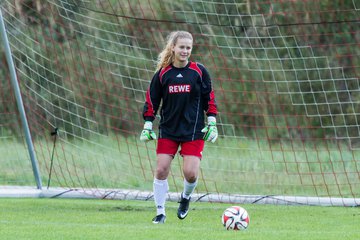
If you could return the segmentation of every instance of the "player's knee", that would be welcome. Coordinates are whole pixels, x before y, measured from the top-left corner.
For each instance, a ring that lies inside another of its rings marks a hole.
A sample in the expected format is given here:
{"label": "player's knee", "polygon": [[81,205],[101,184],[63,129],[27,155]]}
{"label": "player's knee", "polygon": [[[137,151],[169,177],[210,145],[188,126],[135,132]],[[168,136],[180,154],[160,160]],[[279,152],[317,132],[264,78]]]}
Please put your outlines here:
{"label": "player's knee", "polygon": [[156,170],[156,178],[159,179],[166,179],[168,175],[168,168],[164,167],[158,166]]}
{"label": "player's knee", "polygon": [[188,181],[186,182],[192,183],[196,182],[197,178],[196,177],[193,177],[185,179]]}
{"label": "player's knee", "polygon": [[197,176],[195,171],[187,171],[189,172],[184,172],[184,175],[187,182],[192,183],[196,181],[197,180]]}

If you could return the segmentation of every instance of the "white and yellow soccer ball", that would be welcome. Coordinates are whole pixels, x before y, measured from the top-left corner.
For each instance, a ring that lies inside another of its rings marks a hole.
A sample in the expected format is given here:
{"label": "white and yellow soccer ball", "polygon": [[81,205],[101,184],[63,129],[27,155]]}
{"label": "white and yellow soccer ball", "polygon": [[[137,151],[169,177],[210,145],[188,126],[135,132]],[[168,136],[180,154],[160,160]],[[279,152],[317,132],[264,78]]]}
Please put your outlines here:
{"label": "white and yellow soccer ball", "polygon": [[237,206],[233,206],[228,208],[223,212],[222,217],[222,223],[226,230],[244,230],[248,228],[250,222],[250,218],[248,213],[243,207]]}

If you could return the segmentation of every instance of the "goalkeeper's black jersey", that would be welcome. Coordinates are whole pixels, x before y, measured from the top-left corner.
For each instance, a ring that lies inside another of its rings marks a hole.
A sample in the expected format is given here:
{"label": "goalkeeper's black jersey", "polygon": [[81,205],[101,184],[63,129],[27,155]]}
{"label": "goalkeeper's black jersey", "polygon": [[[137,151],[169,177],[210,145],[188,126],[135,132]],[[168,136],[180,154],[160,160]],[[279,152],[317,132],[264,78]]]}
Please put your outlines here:
{"label": "goalkeeper's black jersey", "polygon": [[178,141],[191,141],[204,138],[201,131],[204,126],[205,113],[208,116],[216,116],[217,112],[217,105],[216,107],[214,92],[212,88],[210,75],[206,69],[202,64],[194,62],[190,62],[183,68],[177,68],[171,65],[156,72],[151,81],[150,86],[146,93],[146,99],[143,111],[143,117],[145,121],[153,121],[158,110],[161,104],[159,131],[159,138],[166,138]]}

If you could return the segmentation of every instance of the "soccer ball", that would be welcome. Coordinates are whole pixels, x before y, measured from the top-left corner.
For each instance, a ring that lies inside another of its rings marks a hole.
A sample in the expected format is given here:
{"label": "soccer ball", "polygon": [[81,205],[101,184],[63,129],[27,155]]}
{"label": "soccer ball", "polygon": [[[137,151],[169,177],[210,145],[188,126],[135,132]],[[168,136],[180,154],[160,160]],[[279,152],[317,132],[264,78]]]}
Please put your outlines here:
{"label": "soccer ball", "polygon": [[244,230],[248,228],[250,220],[248,213],[243,207],[237,206],[233,206],[228,208],[223,212],[222,219],[222,223],[226,230]]}

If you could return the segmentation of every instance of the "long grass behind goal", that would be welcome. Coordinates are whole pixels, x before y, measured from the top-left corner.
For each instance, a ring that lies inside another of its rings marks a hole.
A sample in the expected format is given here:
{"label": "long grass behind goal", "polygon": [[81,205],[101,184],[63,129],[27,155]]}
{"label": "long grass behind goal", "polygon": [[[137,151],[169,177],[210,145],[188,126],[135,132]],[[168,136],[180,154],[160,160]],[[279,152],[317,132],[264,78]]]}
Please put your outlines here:
{"label": "long grass behind goal", "polygon": [[[68,189],[91,196],[106,198],[129,196],[146,199],[151,198],[153,174],[156,163],[155,142],[143,143],[138,140],[143,125],[142,110],[146,91],[154,71],[157,57],[165,42],[165,37],[173,30],[185,30],[194,34],[194,48],[191,60],[200,62],[208,68],[211,74],[219,111],[217,118],[220,137],[215,144],[206,143],[197,190],[197,200],[240,202],[238,201],[338,205],[358,205],[360,196],[360,114],[359,57],[360,29],[359,22],[360,4],[353,0],[323,1],[273,1],[151,0],[145,1],[99,0],[29,0],[4,0],[0,4],[13,61],[34,149],[34,156],[39,169],[40,189]],[[36,185],[20,116],[8,69],[10,63],[5,58],[5,43],[0,46],[0,185],[11,187]],[[169,178],[170,197],[182,191],[182,158],[175,156]]]}

